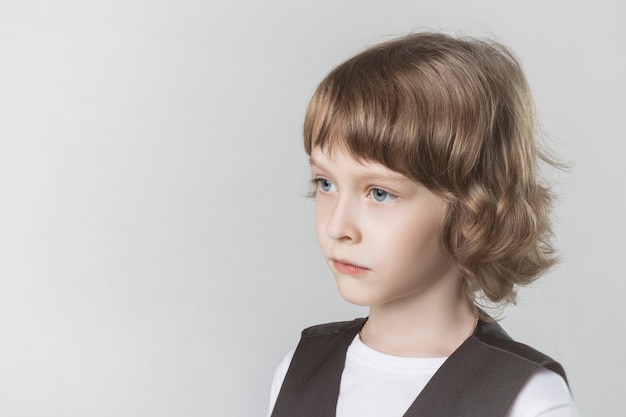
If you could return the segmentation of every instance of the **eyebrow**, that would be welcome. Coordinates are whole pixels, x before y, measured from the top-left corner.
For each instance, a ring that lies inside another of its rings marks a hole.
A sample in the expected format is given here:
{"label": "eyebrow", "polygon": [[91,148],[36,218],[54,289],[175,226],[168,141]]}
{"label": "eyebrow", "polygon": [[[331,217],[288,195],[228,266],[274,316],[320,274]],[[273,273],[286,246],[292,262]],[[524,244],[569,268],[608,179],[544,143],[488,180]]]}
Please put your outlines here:
{"label": "eyebrow", "polygon": [[309,159],[309,164],[313,166],[320,167],[320,165],[316,162],[312,156],[310,156]]}

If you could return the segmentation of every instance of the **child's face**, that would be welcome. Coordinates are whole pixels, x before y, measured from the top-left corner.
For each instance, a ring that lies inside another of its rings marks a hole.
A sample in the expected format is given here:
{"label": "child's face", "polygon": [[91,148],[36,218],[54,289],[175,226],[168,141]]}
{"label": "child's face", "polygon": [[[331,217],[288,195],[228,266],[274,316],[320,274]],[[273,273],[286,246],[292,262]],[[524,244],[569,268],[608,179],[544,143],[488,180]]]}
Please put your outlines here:
{"label": "child's face", "polygon": [[407,299],[425,293],[444,277],[456,277],[456,271],[450,259],[440,250],[439,239],[446,202],[424,186],[378,163],[358,161],[338,149],[329,154],[316,147],[311,154],[311,167],[316,186],[315,198],[317,235],[324,256],[335,276],[341,295],[348,301],[358,305],[375,306]]}

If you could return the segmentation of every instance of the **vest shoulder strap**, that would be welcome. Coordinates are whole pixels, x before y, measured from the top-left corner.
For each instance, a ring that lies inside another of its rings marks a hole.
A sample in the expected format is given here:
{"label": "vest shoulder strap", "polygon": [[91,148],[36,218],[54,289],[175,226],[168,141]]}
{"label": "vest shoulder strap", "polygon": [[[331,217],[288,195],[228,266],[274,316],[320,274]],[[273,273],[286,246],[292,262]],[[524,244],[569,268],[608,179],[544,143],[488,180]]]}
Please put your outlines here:
{"label": "vest shoulder strap", "polygon": [[474,332],[472,337],[483,343],[493,349],[499,349],[512,355],[516,355],[521,359],[537,364],[550,370],[558,374],[567,382],[566,374],[562,366],[552,358],[537,350],[529,346],[519,342],[514,341],[502,328],[497,322],[485,322],[481,321]]}
{"label": "vest shoulder strap", "polygon": [[312,326],[303,330],[301,334],[302,337],[309,337],[324,336],[343,333],[346,332],[354,333],[352,337],[356,336],[356,332],[358,332],[365,323],[367,319],[365,318],[358,318],[351,321],[346,321],[329,323]]}

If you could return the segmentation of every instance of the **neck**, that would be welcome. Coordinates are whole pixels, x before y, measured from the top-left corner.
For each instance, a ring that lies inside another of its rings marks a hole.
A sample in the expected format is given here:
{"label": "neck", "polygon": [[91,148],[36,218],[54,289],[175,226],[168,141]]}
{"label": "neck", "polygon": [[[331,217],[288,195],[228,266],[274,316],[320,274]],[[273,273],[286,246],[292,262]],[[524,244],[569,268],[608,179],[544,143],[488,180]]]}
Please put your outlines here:
{"label": "neck", "polygon": [[476,323],[477,311],[471,300],[459,290],[452,297],[419,297],[415,299],[399,300],[395,302],[377,306],[371,306],[369,318],[361,333],[361,339],[365,344],[378,351],[397,356],[426,357],[447,357],[459,347],[471,334]]}

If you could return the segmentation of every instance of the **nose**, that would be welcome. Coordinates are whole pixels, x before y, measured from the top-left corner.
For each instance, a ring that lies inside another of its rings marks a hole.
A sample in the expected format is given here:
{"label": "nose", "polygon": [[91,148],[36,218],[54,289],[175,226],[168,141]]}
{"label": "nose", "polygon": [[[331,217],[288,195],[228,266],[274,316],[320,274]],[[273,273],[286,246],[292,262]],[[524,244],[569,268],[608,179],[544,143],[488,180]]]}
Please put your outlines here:
{"label": "nose", "polygon": [[348,196],[341,196],[335,200],[334,206],[330,208],[326,225],[326,232],[328,236],[335,240],[339,240],[356,242],[361,239],[361,231],[359,225],[359,212],[358,205],[349,198],[342,198]]}

